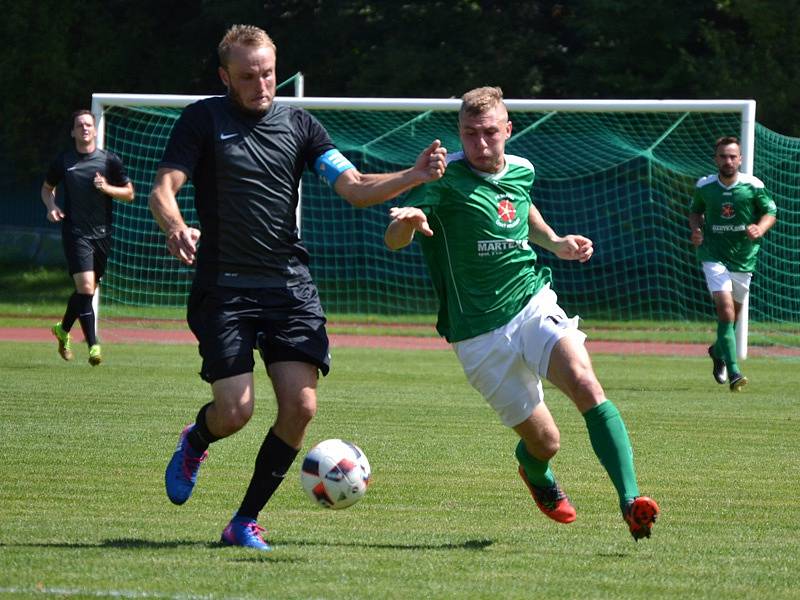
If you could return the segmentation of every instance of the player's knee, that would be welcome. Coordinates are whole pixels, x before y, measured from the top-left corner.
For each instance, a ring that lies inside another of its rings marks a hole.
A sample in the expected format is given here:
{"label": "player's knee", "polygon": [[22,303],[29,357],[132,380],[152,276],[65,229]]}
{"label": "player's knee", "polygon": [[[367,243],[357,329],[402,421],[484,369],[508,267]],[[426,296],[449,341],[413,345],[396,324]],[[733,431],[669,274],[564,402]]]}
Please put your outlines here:
{"label": "player's knee", "polygon": [[278,414],[273,429],[286,443],[296,447],[301,446],[308,426],[310,422],[316,414],[316,404],[300,403],[290,406],[279,406]]}
{"label": "player's knee", "polygon": [[233,405],[218,407],[216,411],[217,428],[221,430],[219,433],[223,436],[231,435],[242,429],[249,421],[253,414],[253,409],[252,404],[242,406],[240,405]]}
{"label": "player's knee", "polygon": [[304,426],[311,422],[311,420],[315,417],[317,408],[316,406],[316,402],[312,401],[303,402],[296,406],[293,417],[295,422]]}
{"label": "player's knee", "polygon": [[553,458],[560,449],[560,433],[557,427],[552,427],[538,433],[537,438],[533,444],[525,444],[528,446],[533,446],[530,453],[538,459],[543,461],[547,461]]}
{"label": "player's knee", "polygon": [[540,456],[539,455],[540,460],[547,461],[552,459],[557,453],[560,449],[560,439],[556,438],[557,439],[550,439],[546,440],[540,448],[539,452]]}
{"label": "player's knee", "polygon": [[278,408],[278,420],[295,429],[304,429],[316,415],[317,407],[316,398],[310,395],[303,395],[290,401],[280,401]]}

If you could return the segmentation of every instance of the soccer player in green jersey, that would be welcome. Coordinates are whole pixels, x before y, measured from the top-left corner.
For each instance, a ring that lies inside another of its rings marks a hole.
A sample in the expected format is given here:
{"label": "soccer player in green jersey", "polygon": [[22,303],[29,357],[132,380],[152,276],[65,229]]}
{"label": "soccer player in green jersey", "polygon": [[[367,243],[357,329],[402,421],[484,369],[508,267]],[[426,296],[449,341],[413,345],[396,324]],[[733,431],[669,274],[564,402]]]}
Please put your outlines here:
{"label": "soccer player in green jersey", "polygon": [[739,392],[748,381],[737,364],[737,352],[734,325],[747,294],[763,236],[776,222],[776,206],[762,182],[756,177],[739,172],[742,159],[739,140],[731,135],[716,140],[714,158],[719,172],[698,180],[690,207],[689,223],[692,243],[697,249],[697,256],[702,265],[708,288],[712,295],[717,315],[717,340],[708,350],[713,363],[713,376],[720,385],[728,381],[731,392]]}
{"label": "soccer player in green jersey", "polygon": [[440,304],[436,330],[451,343],[471,384],[481,393],[503,422],[521,437],[516,449],[519,473],[541,511],[556,522],[569,523],[576,519],[576,510],[555,479],[549,463],[560,447],[560,433],[543,398],[542,378],[547,378],[571,399],[585,419],[592,446],[618,492],[620,509],[634,539],[649,537],[659,509],[655,501],[639,493],[630,441],[623,419],[598,382],[575,317],[568,318],[550,287],[551,270],[537,267],[532,242],[567,260],[589,261],[593,252],[592,240],[580,235],[559,236],[550,228],[532,202],[530,193],[535,171],[529,160],[504,153],[512,128],[500,88],[483,86],[464,94],[459,114],[459,129],[462,151],[448,157],[444,177],[412,191],[407,206],[390,209],[392,221],[385,232],[385,244],[394,251],[419,240]]}

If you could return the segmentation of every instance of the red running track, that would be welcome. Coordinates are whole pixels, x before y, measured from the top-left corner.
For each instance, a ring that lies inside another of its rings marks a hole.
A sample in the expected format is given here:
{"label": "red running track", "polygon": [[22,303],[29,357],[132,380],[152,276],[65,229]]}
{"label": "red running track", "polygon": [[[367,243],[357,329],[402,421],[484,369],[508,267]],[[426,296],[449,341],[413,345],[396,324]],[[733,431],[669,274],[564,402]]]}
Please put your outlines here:
{"label": "red running track", "polygon": [[[347,334],[329,334],[332,347],[360,347],[417,350],[449,350],[449,344],[441,338],[429,337],[357,335]],[[590,353],[623,354],[639,354],[677,356],[706,356],[707,344],[596,341],[588,340],[587,347]],[[104,343],[138,343],[195,344],[196,340],[189,330],[106,327],[101,330],[100,337]],[[32,328],[10,327],[0,329],[0,341],[33,342],[55,342],[52,334],[45,328]],[[800,348],[782,347],[750,347],[749,356],[789,356],[800,357]],[[82,341],[82,335],[77,330],[74,335],[75,342]]]}

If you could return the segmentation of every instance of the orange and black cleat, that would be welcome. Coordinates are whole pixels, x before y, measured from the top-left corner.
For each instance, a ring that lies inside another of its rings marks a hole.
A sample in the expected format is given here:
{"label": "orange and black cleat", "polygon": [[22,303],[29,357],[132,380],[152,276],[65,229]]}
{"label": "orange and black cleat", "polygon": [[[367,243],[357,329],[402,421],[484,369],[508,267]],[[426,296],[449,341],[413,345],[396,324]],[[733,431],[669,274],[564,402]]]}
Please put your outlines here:
{"label": "orange and black cleat", "polygon": [[646,496],[639,496],[627,504],[623,511],[623,517],[629,527],[630,532],[635,541],[644,538],[650,538],[652,527],[660,513],[657,503],[652,499]]}
{"label": "orange and black cleat", "polygon": [[536,504],[541,511],[551,519],[561,523],[570,523],[576,520],[576,511],[566,495],[557,484],[546,487],[540,487],[532,485],[529,481],[524,469],[520,464],[519,469],[519,473],[529,490]]}

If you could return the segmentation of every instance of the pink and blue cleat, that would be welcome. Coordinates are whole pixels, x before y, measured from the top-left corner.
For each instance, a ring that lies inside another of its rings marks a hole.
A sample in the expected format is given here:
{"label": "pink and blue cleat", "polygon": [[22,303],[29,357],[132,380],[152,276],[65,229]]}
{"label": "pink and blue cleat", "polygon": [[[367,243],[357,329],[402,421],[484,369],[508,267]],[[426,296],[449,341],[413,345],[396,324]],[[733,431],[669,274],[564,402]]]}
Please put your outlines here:
{"label": "pink and blue cleat", "polygon": [[208,457],[208,452],[197,453],[191,446],[186,438],[195,425],[190,424],[182,430],[175,452],[166,468],[165,477],[166,492],[171,502],[178,505],[185,503],[191,495],[196,482],[199,469],[202,463]]}
{"label": "pink and blue cleat", "polygon": [[259,525],[256,521],[249,517],[241,517],[236,514],[224,530],[221,537],[221,543],[225,545],[247,547],[265,551],[271,551],[272,547],[264,540],[261,534],[265,529]]}

